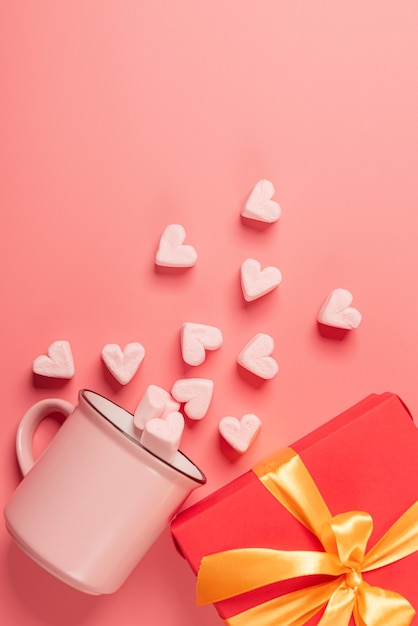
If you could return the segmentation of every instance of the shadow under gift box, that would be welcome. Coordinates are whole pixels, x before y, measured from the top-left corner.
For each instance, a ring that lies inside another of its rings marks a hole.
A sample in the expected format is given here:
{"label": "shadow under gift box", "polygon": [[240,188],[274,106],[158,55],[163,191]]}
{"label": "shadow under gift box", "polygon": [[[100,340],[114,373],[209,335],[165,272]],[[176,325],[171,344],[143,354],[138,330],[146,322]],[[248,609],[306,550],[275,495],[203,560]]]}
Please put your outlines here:
{"label": "shadow under gift box", "polygon": [[[353,511],[369,512],[373,519],[373,530],[368,543],[366,553],[418,498],[418,431],[407,408],[395,394],[385,393],[371,395],[291,446],[307,467],[332,515]],[[250,470],[209,496],[179,514],[172,523],[172,533],[176,546],[196,574],[204,556],[229,550],[247,548],[266,548],[289,551],[325,551],[317,538],[288,512],[263,484],[254,471]],[[218,602],[214,605],[222,618],[227,619],[274,598],[320,583],[332,580],[331,576],[311,575],[274,583]],[[406,557],[376,570],[363,573],[364,582],[400,594],[418,611],[418,551]],[[318,623],[324,610],[322,609],[305,623],[310,626]],[[274,623],[266,620],[262,622],[264,626]]]}

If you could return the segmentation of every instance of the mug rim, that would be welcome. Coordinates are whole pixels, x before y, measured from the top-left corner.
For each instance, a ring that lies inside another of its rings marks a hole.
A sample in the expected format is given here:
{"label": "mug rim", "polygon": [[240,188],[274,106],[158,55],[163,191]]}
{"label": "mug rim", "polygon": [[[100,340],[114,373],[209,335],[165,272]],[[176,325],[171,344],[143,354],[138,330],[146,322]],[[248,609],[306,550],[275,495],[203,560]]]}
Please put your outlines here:
{"label": "mug rim", "polygon": [[177,450],[178,453],[197,470],[201,477],[201,479],[193,475],[160,457],[140,443],[138,439],[133,437],[105,415],[105,413],[101,410],[89,399],[88,394],[92,394],[115,406],[120,410],[134,418],[133,414],[112,400],[101,394],[88,388],[84,388],[79,391],[79,394],[88,405],[102,417],[112,426],[130,441],[143,450],[165,465],[178,472],[188,478],[201,485],[206,484],[207,478],[201,469],[186,455],[181,450]]}

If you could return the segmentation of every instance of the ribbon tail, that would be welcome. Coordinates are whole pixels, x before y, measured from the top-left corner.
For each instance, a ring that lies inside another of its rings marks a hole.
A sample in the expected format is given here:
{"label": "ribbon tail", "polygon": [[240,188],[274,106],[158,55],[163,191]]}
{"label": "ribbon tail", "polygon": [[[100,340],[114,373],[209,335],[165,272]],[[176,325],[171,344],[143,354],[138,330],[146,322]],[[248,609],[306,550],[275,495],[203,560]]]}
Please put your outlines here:
{"label": "ribbon tail", "polygon": [[336,581],[316,585],[287,594],[253,607],[225,620],[226,626],[270,626],[283,625],[302,626],[325,606],[337,587],[341,584],[341,577]]}
{"label": "ribbon tail", "polygon": [[418,550],[418,500],[399,518],[367,554],[363,562],[362,567],[363,571],[368,571],[379,568],[392,563],[413,553]]}
{"label": "ribbon tail", "polygon": [[348,626],[353,613],[356,597],[353,589],[342,583],[333,593],[328,603],[325,611],[318,625],[319,626],[335,626],[336,623],[339,626]]}
{"label": "ribbon tail", "polygon": [[285,551],[263,548],[245,548],[221,552],[203,557],[199,568],[197,584],[197,604],[201,605],[220,601],[272,583],[299,577],[320,574],[338,576],[344,573],[344,568],[336,555],[321,552],[309,551]]}
{"label": "ribbon tail", "polygon": [[415,611],[411,604],[402,596],[394,592],[383,589],[379,587],[373,587],[364,582],[358,587],[357,601],[354,610],[355,621],[357,626],[400,626],[409,626],[415,615]]}

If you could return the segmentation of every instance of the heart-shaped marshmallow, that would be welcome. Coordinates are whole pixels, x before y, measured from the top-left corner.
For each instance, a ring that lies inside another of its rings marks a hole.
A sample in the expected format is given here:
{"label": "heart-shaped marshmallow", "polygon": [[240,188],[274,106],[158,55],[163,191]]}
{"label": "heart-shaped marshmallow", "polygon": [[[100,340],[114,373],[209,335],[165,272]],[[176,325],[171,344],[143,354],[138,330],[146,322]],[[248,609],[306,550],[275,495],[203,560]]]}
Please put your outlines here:
{"label": "heart-shaped marshmallow", "polygon": [[281,209],[278,203],[271,198],[274,196],[275,190],[273,184],[264,178],[256,183],[241,213],[241,215],[247,218],[268,223],[272,223],[278,220],[281,215]]}
{"label": "heart-shaped marshmallow", "polygon": [[126,345],[123,351],[118,344],[108,344],[103,347],[102,352],[102,358],[108,369],[121,385],[125,385],[131,380],[137,371],[145,355],[145,350],[142,344],[138,342],[133,342]]}
{"label": "heart-shaped marshmallow", "polygon": [[183,360],[190,365],[197,366],[204,362],[206,355],[206,350],[215,350],[221,347],[223,343],[223,336],[221,331],[216,327],[197,323],[187,322],[182,325],[181,338],[181,348]]}
{"label": "heart-shaped marshmallow", "polygon": [[320,310],[317,318],[320,323],[325,325],[343,329],[353,329],[358,327],[362,318],[361,313],[355,308],[350,306],[353,300],[351,292],[342,288],[338,288],[331,291]]}
{"label": "heart-shaped marshmallow", "polygon": [[161,237],[155,259],[155,263],[160,266],[173,267],[192,267],[196,262],[197,258],[197,254],[194,247],[183,243],[186,237],[186,233],[184,227],[178,224],[170,224],[165,229]]}
{"label": "heart-shaped marshmallow", "polygon": [[171,391],[173,397],[181,403],[184,403],[184,412],[190,419],[197,420],[203,418],[206,414],[210,404],[213,392],[214,384],[212,380],[203,378],[178,379],[174,384]]}
{"label": "heart-shaped marshmallow", "polygon": [[152,419],[159,418],[164,418],[167,414],[178,411],[180,404],[164,389],[155,385],[149,385],[143,395],[134,413],[134,424],[136,428],[143,430],[147,422]]}
{"label": "heart-shaped marshmallow", "polygon": [[141,444],[157,456],[170,463],[173,460],[179,447],[184,427],[184,416],[179,412],[173,412],[166,415],[165,419],[157,418],[149,420],[146,424],[140,440]]}
{"label": "heart-shaped marshmallow", "polygon": [[235,417],[229,416],[223,417],[219,423],[219,431],[221,435],[230,446],[239,453],[242,454],[247,451],[257,435],[262,425],[260,418],[254,414],[244,414],[240,421]]}
{"label": "heart-shaped marshmallow", "polygon": [[40,355],[33,360],[33,372],[39,375],[54,378],[69,379],[73,377],[75,372],[74,363],[70,343],[64,340],[59,340],[53,342],[48,348],[47,355]]}
{"label": "heart-shaped marshmallow", "polygon": [[264,379],[271,379],[276,375],[279,369],[278,363],[274,358],[270,356],[274,349],[274,340],[270,335],[262,333],[257,333],[243,349],[238,356],[238,363],[243,367],[257,376]]}
{"label": "heart-shaped marshmallow", "polygon": [[248,258],[241,264],[241,284],[244,297],[246,301],[251,301],[263,296],[276,288],[280,284],[282,277],[280,270],[276,267],[272,266],[268,266],[263,269],[258,261],[252,258]]}

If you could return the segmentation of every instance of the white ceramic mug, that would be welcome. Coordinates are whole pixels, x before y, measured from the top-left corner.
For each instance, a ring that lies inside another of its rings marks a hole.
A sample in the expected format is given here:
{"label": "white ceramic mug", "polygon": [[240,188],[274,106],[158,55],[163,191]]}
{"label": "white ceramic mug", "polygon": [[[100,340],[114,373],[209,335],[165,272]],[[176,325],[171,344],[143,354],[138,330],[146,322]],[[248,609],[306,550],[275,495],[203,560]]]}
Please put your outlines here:
{"label": "white ceramic mug", "polygon": [[[165,462],[140,445],[135,431],[132,415],[103,396],[88,390],[81,390],[77,407],[61,399],[42,400],[30,408],[19,424],[17,435],[17,458],[24,477],[12,496],[4,511],[7,528],[19,547],[45,569],[69,585],[90,594],[107,594],[117,590],[170,521],[192,490],[207,481],[204,474],[179,450],[171,464]],[[33,434],[40,422],[55,411],[68,416],[36,462],[32,450]]]}

